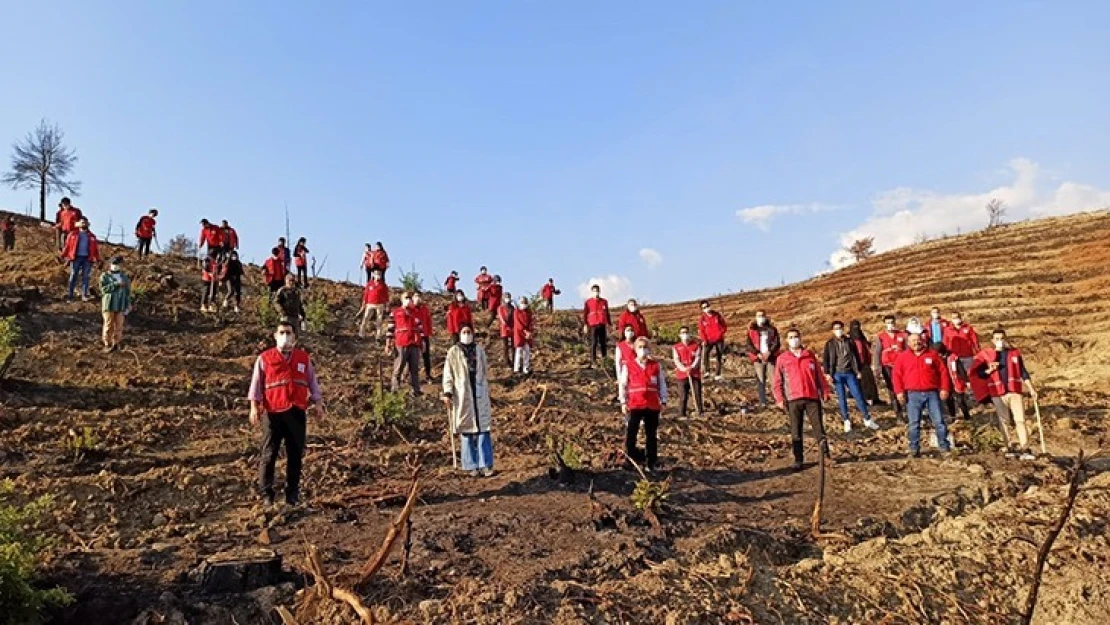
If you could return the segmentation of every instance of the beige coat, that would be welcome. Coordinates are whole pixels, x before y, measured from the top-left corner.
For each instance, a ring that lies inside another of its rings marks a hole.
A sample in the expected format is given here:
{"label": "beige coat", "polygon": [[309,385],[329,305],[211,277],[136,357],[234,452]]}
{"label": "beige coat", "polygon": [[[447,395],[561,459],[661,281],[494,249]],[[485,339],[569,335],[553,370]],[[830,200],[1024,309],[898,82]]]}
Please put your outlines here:
{"label": "beige coat", "polygon": [[442,385],[444,394],[451,394],[451,417],[455,433],[476,433],[480,431],[490,431],[492,419],[488,380],[488,366],[486,354],[481,346],[476,346],[478,369],[476,379],[477,397],[472,392],[466,358],[461,348],[457,344],[449,349],[444,367]]}

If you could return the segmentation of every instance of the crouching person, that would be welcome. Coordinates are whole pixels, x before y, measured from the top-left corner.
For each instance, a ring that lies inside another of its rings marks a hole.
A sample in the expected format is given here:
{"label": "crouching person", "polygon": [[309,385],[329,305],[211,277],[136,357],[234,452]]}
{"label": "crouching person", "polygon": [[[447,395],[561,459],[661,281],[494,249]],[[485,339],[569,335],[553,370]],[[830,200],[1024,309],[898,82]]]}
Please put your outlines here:
{"label": "crouching person", "polygon": [[449,411],[450,436],[459,435],[462,468],[472,475],[486,477],[492,475],[494,458],[491,434],[491,405],[489,393],[487,356],[483,348],[474,342],[474,330],[469,324],[460,328],[459,342],[448,350],[442,378],[443,400]]}
{"label": "crouching person", "polygon": [[263,428],[262,449],[259,471],[260,490],[265,503],[270,506],[274,500],[274,476],[276,462],[283,440],[286,448],[287,464],[285,498],[288,505],[298,505],[300,498],[299,488],[302,458],[306,440],[306,415],[313,406],[322,406],[321,393],[309,355],[305,350],[296,347],[296,326],[287,320],[282,320],[277,326],[274,335],[276,346],[263,352],[255,362],[248,398],[251,402],[250,425]]}
{"label": "crouching person", "polygon": [[[622,411],[628,418],[625,445],[625,452],[628,457],[638,462],[646,463],[646,469],[650,474],[658,469],[658,429],[661,412],[665,409],[668,400],[666,381],[660,364],[650,356],[647,337],[638,337],[635,342],[635,358],[625,364],[619,386]],[[641,422],[644,428],[646,453],[641,453],[636,444]]]}

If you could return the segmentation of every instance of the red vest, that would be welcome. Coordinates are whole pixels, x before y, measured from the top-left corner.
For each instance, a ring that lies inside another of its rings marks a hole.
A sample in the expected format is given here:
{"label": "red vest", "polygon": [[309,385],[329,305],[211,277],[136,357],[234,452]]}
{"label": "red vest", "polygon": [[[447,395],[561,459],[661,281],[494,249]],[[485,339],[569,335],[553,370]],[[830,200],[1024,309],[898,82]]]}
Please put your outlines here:
{"label": "red vest", "polygon": [[260,357],[263,365],[264,395],[263,406],[268,413],[279,413],[287,411],[294,407],[304,410],[308,408],[310,395],[308,371],[310,362],[308,353],[299,348],[294,348],[287,360],[277,348],[271,348],[262,353]]}
{"label": "red vest", "polygon": [[[998,365],[1007,368],[1007,384],[1003,387],[1001,374],[997,371],[989,375],[987,382],[990,396],[996,397],[1011,393],[1021,394],[1024,389],[1022,374],[1022,356],[1019,350],[1011,348],[1007,350],[1007,361]],[[976,358],[976,363],[972,368],[977,370],[981,363],[997,362],[999,354],[994,348],[983,349]]]}
{"label": "red vest", "polygon": [[967,378],[959,372],[959,358],[956,354],[950,353],[946,358],[950,376],[953,386],[954,392],[962,394],[966,392],[967,388]]}
{"label": "red vest", "polygon": [[513,328],[514,308],[506,304],[502,304],[498,310],[498,317],[500,328],[500,337],[505,338],[513,336]]}
{"label": "red vest", "polygon": [[703,313],[699,318],[699,335],[702,340],[708,343],[715,343],[723,340],[727,329],[727,325],[721,315],[716,311],[712,311],[707,313]]}
{"label": "red vest", "polygon": [[156,220],[148,215],[140,218],[135,233],[138,238],[152,238],[156,225]]}
{"label": "red vest", "polygon": [[384,281],[371,279],[367,284],[364,290],[363,303],[373,305],[384,305],[389,303],[389,290]]}
{"label": "red vest", "polygon": [[635,350],[634,345],[629,343],[626,341],[621,341],[617,344],[620,361],[622,365],[635,359]]}
{"label": "red vest", "polygon": [[449,276],[445,281],[445,290],[449,292],[454,292],[456,289],[456,285],[458,280],[459,279],[453,276]]}
{"label": "red vest", "polygon": [[645,409],[657,411],[661,410],[660,389],[661,368],[657,361],[648,359],[642,368],[634,358],[624,364],[627,372],[627,405],[629,409]]}
{"label": "red vest", "polygon": [[624,327],[633,327],[635,337],[646,337],[650,336],[647,324],[645,319],[640,311],[632,312],[627,309],[621,313],[618,322],[617,334],[623,334]]}
{"label": "red vest", "polygon": [[[513,331],[514,343],[515,346],[532,345],[533,321],[532,311],[526,309],[517,308],[514,313]],[[529,336],[524,336],[526,331]]]}
{"label": "red vest", "polygon": [[503,292],[503,286],[495,283],[490,285],[486,293],[487,308],[491,311],[495,311],[497,308],[502,298]]}
{"label": "red vest", "polygon": [[586,300],[585,305],[585,319],[587,326],[594,327],[609,325],[609,313],[607,300],[603,298],[591,298]]}
{"label": "red vest", "polygon": [[[674,351],[679,363],[688,368],[696,364],[695,357],[699,348],[699,344],[695,341],[687,344],[680,341],[674,345]],[[694,379],[701,379],[702,375],[700,367],[691,371],[690,374]],[[688,377],[687,373],[677,369],[676,374],[677,380],[684,380]]]}
{"label": "red vest", "polygon": [[446,325],[448,334],[459,334],[463,325],[473,325],[471,308],[466,303],[452,302],[448,307],[446,318]]}
{"label": "red vest", "polygon": [[885,330],[879,334],[879,338],[882,349],[881,358],[881,364],[884,366],[893,366],[899,355],[899,353],[906,350],[907,333],[896,330],[893,336]]}
{"label": "red vest", "polygon": [[387,269],[389,262],[389,258],[387,254],[384,250],[374,250],[371,254],[370,265],[372,269],[383,270]]}
{"label": "red vest", "polygon": [[413,310],[421,325],[422,338],[427,338],[432,336],[434,330],[432,324],[433,323],[430,309],[425,303],[421,302],[422,303],[414,305]]}
{"label": "red vest", "polygon": [[286,273],[284,262],[281,258],[270,257],[265,262],[263,267],[266,281],[269,283],[280,282],[284,281]]}
{"label": "red vest", "polygon": [[979,348],[977,335],[972,326],[966,324],[962,324],[958,328],[953,325],[948,327],[945,332],[944,342],[948,350],[960,357],[966,358],[975,356]]}
{"label": "red vest", "polygon": [[549,284],[545,284],[541,290],[541,297],[546,300],[549,300],[553,298],[555,289],[553,285]]}
{"label": "red vest", "polygon": [[419,318],[414,311],[401,307],[397,307],[392,314],[394,322],[394,341],[397,347],[402,347],[417,346],[421,344],[422,334],[421,334]]}
{"label": "red vest", "polygon": [[294,262],[297,267],[306,267],[307,260],[306,260],[308,251],[306,247],[300,246],[296,246],[294,253]]}

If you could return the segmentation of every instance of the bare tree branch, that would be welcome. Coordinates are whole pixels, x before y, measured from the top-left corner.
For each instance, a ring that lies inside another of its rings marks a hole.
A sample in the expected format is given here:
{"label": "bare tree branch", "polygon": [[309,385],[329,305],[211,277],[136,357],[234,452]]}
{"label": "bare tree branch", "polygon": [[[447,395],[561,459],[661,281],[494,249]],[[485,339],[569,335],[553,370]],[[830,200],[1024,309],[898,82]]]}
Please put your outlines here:
{"label": "bare tree branch", "polygon": [[40,219],[46,220],[46,197],[49,192],[63,193],[76,196],[80,191],[82,182],[68,178],[78,160],[75,151],[63,145],[64,133],[56,124],[50,124],[44,118],[35,129],[12,146],[11,170],[0,178],[0,182],[14,189],[39,189]]}

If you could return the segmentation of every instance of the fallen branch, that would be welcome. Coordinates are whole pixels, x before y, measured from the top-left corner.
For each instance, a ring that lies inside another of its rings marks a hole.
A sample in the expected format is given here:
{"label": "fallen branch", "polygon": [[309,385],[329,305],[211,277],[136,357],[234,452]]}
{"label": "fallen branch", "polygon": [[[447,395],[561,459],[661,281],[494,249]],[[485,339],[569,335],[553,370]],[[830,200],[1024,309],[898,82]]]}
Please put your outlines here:
{"label": "fallen branch", "polygon": [[419,480],[414,476],[406,504],[391,525],[377,553],[363,568],[355,585],[356,589],[364,586],[384,564],[395,542],[409,519],[419,491]]}
{"label": "fallen branch", "polygon": [[359,597],[349,590],[333,586],[328,579],[323,569],[318,550],[315,545],[309,544],[308,549],[308,562],[309,570],[316,582],[316,591],[318,596],[324,596],[334,600],[343,602],[350,606],[359,616],[363,625],[373,625],[373,618],[369,609],[363,605]]}
{"label": "fallen branch", "polygon": [[403,541],[403,552],[400,573],[403,578],[408,574],[409,559],[411,554],[412,544],[412,520],[410,518],[406,520],[405,531]]}
{"label": "fallen branch", "polygon": [[548,388],[546,384],[542,384],[538,386],[541,390],[541,396],[532,414],[529,419],[529,423],[534,422],[534,421],[540,412],[544,404]]}
{"label": "fallen branch", "polygon": [[818,492],[811,517],[811,531],[812,537],[816,540],[821,534],[822,511],[826,479],[825,456],[825,450],[823,445],[819,445],[819,477]]}
{"label": "fallen branch", "polygon": [[275,609],[282,621],[283,625],[298,625],[297,621],[285,606],[276,606]]}

